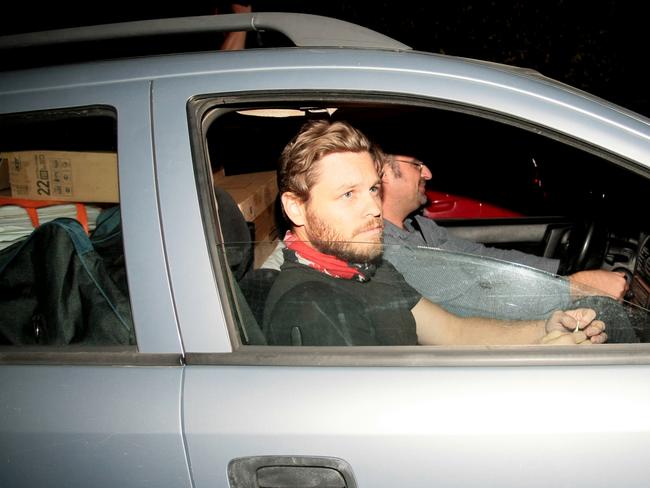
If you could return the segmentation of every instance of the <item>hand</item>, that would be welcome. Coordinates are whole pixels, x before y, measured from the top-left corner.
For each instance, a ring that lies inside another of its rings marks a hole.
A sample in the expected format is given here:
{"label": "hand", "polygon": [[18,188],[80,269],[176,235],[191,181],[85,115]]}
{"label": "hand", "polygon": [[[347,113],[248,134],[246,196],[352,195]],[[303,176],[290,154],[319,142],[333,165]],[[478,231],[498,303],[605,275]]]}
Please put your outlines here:
{"label": "hand", "polygon": [[545,324],[547,334],[540,342],[544,344],[578,344],[582,343],[593,344],[597,344],[604,343],[607,339],[604,322],[596,319],[596,313],[593,309],[583,308],[571,310],[554,312]]}
{"label": "hand", "polygon": [[575,294],[579,294],[581,290],[581,285],[601,292],[618,300],[623,298],[628,288],[628,284],[623,273],[603,270],[589,270],[575,273],[569,276],[569,280],[577,289],[571,291]]}

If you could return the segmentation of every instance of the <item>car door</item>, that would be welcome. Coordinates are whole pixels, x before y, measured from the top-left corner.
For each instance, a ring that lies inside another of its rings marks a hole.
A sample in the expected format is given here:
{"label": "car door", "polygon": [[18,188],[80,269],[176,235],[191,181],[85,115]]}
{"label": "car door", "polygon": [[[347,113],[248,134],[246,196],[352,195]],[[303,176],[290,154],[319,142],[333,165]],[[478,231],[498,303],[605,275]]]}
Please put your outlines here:
{"label": "car door", "polygon": [[[154,184],[149,111],[149,84],[146,80],[110,82],[116,72],[108,65],[96,65],[92,68],[57,69],[5,74],[0,81],[0,108],[5,136],[2,151],[23,143],[25,149],[117,150],[123,242],[118,250],[126,256],[130,302],[137,344],[73,343],[56,346],[38,345],[4,345],[0,347],[0,448],[2,454],[0,485],[7,487],[60,486],[192,486],[181,431],[181,400],[182,380],[181,351],[165,269]],[[71,277],[75,271],[51,259],[48,265]],[[13,318],[3,299],[3,326],[9,326]],[[75,288],[62,291],[61,302],[76,294]],[[96,124],[91,116],[95,112],[109,115]],[[46,323],[52,327],[54,316],[45,316]],[[47,243],[39,252],[49,253]],[[109,141],[108,145],[98,145],[97,141]],[[51,283],[34,283],[37,288]],[[94,307],[91,301],[83,307]]]}
{"label": "car door", "polygon": [[[548,87],[538,87],[546,98],[509,85],[506,75],[492,68],[441,60],[420,54],[334,50],[245,51],[236,57],[215,53],[196,59],[201,73],[154,80],[152,108],[162,226],[186,363],[183,379],[182,420],[193,481],[197,488],[217,486],[535,486],[644,486],[650,426],[640,411],[650,403],[648,353],[646,344],[589,347],[356,347],[347,348],[246,346],[237,331],[241,316],[235,288],[223,260],[204,133],[212,115],[224,110],[316,99],[405,101],[491,111],[525,122],[535,121],[584,139],[616,129],[589,119],[587,106],[578,111],[548,100],[552,96],[569,97]],[[627,130],[604,137],[600,143],[628,158],[635,152],[646,165],[650,159],[647,145]]]}

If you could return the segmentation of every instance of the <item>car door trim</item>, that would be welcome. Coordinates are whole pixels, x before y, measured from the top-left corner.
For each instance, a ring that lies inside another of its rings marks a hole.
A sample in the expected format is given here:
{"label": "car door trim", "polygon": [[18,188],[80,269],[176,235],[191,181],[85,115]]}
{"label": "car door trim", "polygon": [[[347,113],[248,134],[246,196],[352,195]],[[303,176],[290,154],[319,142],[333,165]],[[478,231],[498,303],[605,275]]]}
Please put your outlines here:
{"label": "car door trim", "polygon": [[65,350],[54,348],[41,349],[25,347],[26,348],[4,347],[0,348],[0,364],[29,365],[104,365],[125,366],[183,366],[183,360],[181,354],[169,353],[141,353],[131,348],[100,348],[96,350],[74,351],[68,346]]}
{"label": "car door trim", "polygon": [[376,366],[413,366],[417,367],[444,366],[512,366],[587,365],[650,365],[650,346],[646,344],[610,344],[594,346],[470,346],[459,347],[403,346],[327,347],[241,346],[233,353],[188,353],[185,358],[186,365],[287,366],[324,366],[328,367],[353,366],[363,367]]}

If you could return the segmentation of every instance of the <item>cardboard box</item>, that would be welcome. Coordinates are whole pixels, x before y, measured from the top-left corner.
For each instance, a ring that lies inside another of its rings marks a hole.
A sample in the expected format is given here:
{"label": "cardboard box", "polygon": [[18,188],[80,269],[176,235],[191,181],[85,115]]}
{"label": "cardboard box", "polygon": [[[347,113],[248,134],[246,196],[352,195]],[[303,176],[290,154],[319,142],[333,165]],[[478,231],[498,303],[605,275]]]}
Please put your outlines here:
{"label": "cardboard box", "polygon": [[238,205],[246,221],[254,223],[256,244],[254,251],[255,257],[254,267],[258,268],[266,259],[274,249],[277,238],[277,228],[275,218],[275,201],[278,193],[276,171],[260,172],[229,176],[225,176],[223,170],[214,174],[214,184],[226,190],[233,198]]}
{"label": "cardboard box", "polygon": [[259,268],[274,249],[276,242],[278,238],[276,221],[275,216],[275,204],[270,204],[265,211],[258,215],[254,222],[255,235],[254,262],[255,268]]}
{"label": "cardboard box", "polygon": [[277,233],[275,217],[275,205],[271,203],[263,212],[259,214],[253,222],[254,223],[255,235],[254,237],[257,242],[265,239],[269,236],[277,237]]}
{"label": "cardboard box", "polygon": [[40,151],[21,151],[0,154],[0,159],[6,160],[9,167],[9,180],[12,197],[39,200],[52,200],[82,202],[119,202],[117,166],[117,157],[116,153],[102,152]]}
{"label": "cardboard box", "polygon": [[10,184],[9,183],[9,179],[8,160],[0,157],[0,191],[4,190],[9,188]]}
{"label": "cardboard box", "polygon": [[244,217],[247,221],[252,222],[270,206],[274,205],[278,191],[277,184],[277,177],[275,171],[270,171],[250,173],[230,176],[225,176],[222,170],[213,175],[214,179],[214,184],[226,190],[233,198],[238,205]]}

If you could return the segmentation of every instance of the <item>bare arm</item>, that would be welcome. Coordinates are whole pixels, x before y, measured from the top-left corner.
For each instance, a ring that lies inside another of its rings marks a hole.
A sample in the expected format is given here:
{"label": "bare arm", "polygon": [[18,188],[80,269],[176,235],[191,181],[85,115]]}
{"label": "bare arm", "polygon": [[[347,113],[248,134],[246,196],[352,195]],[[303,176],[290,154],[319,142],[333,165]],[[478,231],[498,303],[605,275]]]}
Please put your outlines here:
{"label": "bare arm", "polygon": [[[247,33],[246,31],[234,31],[228,33],[220,48],[222,50],[240,50],[245,48]],[[250,13],[252,10],[250,5],[245,5],[234,3],[231,6],[233,13]]]}
{"label": "bare arm", "polygon": [[[518,321],[508,321],[475,317],[462,318],[452,314],[423,297],[411,311],[416,321],[418,342],[423,345],[507,345],[551,343],[577,343],[585,341],[588,337],[590,343],[600,343],[605,341],[604,324],[600,321],[595,320],[595,312],[590,309],[578,309],[565,312],[557,310],[548,320]],[[581,331],[571,336],[575,328]]]}
{"label": "bare arm", "polygon": [[245,46],[247,33],[244,31],[236,31],[232,32],[229,32],[226,37],[219,50],[239,50],[244,49]]}

